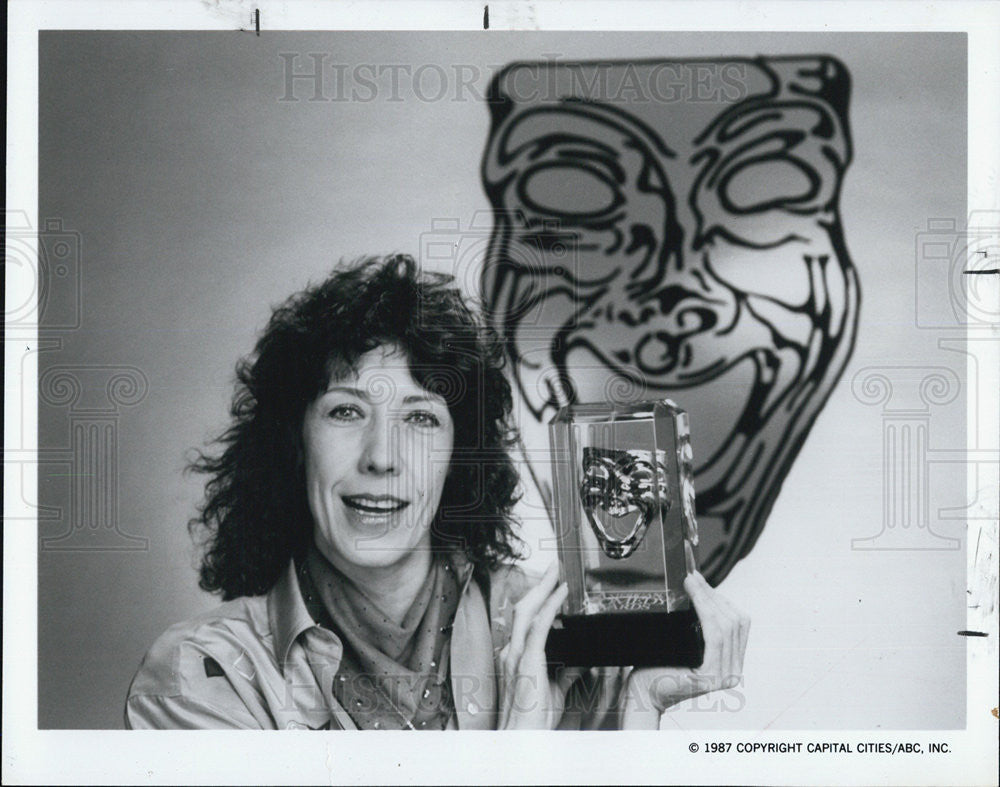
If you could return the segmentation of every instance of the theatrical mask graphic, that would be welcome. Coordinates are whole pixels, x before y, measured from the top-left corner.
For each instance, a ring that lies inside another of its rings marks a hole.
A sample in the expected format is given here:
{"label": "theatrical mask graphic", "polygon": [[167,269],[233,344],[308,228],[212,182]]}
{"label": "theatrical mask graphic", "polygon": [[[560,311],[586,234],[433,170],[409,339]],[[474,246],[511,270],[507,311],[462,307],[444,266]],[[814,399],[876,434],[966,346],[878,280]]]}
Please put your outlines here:
{"label": "theatrical mask graphic", "polygon": [[[656,516],[658,506],[661,516],[665,516],[670,506],[664,451],[621,450],[583,447],[583,480],[579,491],[586,517],[602,549],[610,558],[621,559],[629,557],[641,543],[650,524]],[[655,465],[651,460],[655,452],[656,458]]]}
{"label": "theatrical mask graphic", "polygon": [[838,196],[851,153],[847,119],[849,76],[843,65],[828,56],[741,59],[517,63],[502,69],[490,87],[491,128],[481,171],[496,217],[481,281],[490,320],[507,342],[519,404],[529,480],[551,511],[551,474],[535,450],[546,441],[544,424],[560,407],[577,402],[631,401],[668,396],[689,413],[694,446],[701,571],[716,585],[754,545],[794,459],[852,352],[861,294],[838,216]]}

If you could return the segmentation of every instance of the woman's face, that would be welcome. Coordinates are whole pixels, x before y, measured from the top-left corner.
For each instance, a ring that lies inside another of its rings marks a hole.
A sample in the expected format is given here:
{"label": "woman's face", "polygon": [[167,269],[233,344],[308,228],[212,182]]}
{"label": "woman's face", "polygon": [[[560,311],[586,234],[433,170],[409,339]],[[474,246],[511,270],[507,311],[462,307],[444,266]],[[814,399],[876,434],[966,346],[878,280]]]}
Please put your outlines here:
{"label": "woman's face", "polygon": [[330,381],[326,389],[306,410],[303,426],[305,470],[308,501],[314,521],[316,543],[329,560],[339,568],[389,566],[412,554],[415,549],[430,549],[430,526],[438,508],[452,453],[454,428],[445,400],[421,387],[412,377],[406,357],[394,346],[379,346],[361,357],[356,374]]}

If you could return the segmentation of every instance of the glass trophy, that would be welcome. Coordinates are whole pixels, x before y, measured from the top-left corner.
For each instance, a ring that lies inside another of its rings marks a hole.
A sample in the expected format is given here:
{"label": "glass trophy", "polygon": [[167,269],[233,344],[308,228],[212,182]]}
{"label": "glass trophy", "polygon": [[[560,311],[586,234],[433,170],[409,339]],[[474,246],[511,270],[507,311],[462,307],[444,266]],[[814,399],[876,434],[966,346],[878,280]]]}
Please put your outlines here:
{"label": "glass trophy", "polygon": [[687,414],[668,399],[625,404],[605,403],[571,405],[561,409],[549,424],[557,543],[561,576],[570,589],[562,613],[547,639],[546,652],[550,663],[570,665],[695,666],[701,664],[704,647],[697,618],[682,583],[689,572],[696,570],[697,527],[695,518],[692,458]]}

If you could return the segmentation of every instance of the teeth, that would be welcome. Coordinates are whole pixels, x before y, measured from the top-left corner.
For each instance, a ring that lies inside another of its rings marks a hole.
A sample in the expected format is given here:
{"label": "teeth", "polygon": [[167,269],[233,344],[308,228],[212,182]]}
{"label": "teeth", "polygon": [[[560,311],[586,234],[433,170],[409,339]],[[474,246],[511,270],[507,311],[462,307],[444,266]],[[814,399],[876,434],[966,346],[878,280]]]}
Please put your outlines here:
{"label": "teeth", "polygon": [[395,512],[405,508],[407,504],[403,501],[393,500],[394,501],[384,500],[362,500],[355,498],[344,498],[344,503],[348,506],[360,512],[380,515]]}

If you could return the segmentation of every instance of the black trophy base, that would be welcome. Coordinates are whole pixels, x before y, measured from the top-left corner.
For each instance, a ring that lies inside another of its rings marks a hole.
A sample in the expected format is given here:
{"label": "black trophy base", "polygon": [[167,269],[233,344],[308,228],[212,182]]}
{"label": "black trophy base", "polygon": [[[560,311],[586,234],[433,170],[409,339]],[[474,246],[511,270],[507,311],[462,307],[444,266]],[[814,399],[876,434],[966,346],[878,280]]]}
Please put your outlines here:
{"label": "black trophy base", "polygon": [[704,642],[696,613],[691,609],[672,613],[660,612],[611,613],[565,616],[561,616],[562,628],[551,629],[546,642],[546,654],[548,662],[553,665],[578,666],[677,666],[697,667],[703,662]]}

